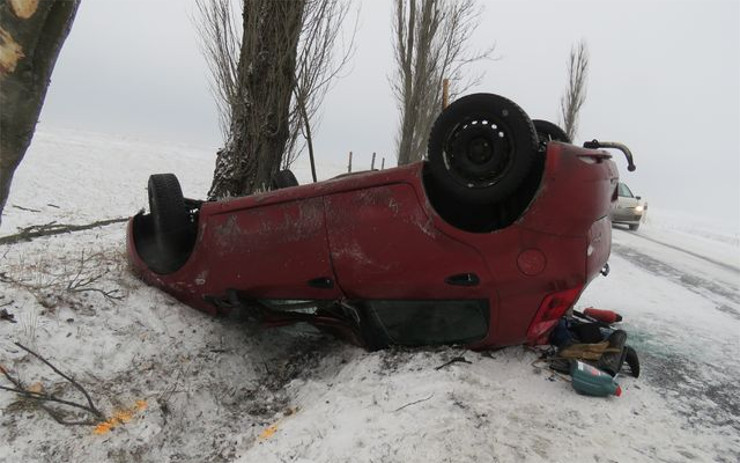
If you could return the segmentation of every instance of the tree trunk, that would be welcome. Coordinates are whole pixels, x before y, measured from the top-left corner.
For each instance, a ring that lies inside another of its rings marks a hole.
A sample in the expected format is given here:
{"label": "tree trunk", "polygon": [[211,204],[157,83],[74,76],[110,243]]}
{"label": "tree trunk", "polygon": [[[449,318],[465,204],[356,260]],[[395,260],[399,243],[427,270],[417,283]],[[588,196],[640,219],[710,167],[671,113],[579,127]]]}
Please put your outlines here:
{"label": "tree trunk", "polygon": [[[214,199],[245,195],[268,188],[272,177],[280,168],[281,159],[290,135],[289,119],[291,98],[294,86],[298,41],[302,29],[305,0],[280,1],[263,0],[252,2],[258,6],[244,10],[244,32],[238,68],[238,94],[231,111],[232,117],[229,138],[225,146],[218,152],[213,182],[209,192],[209,198]],[[260,124],[248,123],[260,120]]]}
{"label": "tree trunk", "polygon": [[0,3],[0,109],[0,194],[0,218],[7,201],[14,172],[20,163],[30,143],[41,111],[52,72],[59,53],[72,25],[80,0],[8,0]]}

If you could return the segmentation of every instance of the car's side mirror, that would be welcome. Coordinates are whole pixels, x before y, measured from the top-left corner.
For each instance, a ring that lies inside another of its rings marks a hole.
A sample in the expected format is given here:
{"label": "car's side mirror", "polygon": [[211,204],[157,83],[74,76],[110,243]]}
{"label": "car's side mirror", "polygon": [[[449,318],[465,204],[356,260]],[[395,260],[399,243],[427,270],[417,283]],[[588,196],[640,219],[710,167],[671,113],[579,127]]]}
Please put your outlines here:
{"label": "car's side mirror", "polygon": [[635,196],[636,201],[637,200],[641,200],[641,196]]}

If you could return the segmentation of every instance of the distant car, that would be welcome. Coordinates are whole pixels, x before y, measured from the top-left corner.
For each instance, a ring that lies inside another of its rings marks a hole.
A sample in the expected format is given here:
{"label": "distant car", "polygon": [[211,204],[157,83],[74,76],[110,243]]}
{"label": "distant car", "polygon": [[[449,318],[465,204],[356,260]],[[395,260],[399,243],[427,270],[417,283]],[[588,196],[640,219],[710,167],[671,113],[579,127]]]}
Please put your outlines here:
{"label": "distant car", "polygon": [[620,182],[618,185],[617,196],[617,200],[612,209],[611,216],[612,223],[623,224],[627,224],[630,230],[634,231],[638,229],[647,212],[648,204],[639,196],[635,196],[630,189],[625,183]]}
{"label": "distant car", "polygon": [[498,95],[473,94],[453,102],[437,119],[430,133],[427,161],[300,186],[291,174],[277,174],[276,190],[245,197],[206,202],[183,199],[178,181],[173,174],[152,175],[148,185],[150,213],[138,213],[128,223],[127,246],[132,269],[145,281],[168,292],[185,303],[214,315],[240,310],[270,326],[307,322],[371,349],[392,345],[460,344],[477,349],[544,341],[560,317],[574,304],[588,283],[607,267],[611,244],[609,212],[618,182],[618,171],[611,155],[598,147],[622,147],[633,170],[631,155],[623,145],[589,142],[590,150],[569,144],[561,129],[544,121],[533,122],[518,105]]}

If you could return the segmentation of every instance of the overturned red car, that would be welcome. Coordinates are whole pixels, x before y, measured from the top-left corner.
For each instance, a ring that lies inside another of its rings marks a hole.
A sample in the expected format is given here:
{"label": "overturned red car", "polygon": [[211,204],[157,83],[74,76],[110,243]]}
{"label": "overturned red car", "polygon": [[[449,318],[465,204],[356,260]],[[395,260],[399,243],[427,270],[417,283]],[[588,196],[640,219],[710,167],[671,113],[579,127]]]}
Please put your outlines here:
{"label": "overturned red car", "polygon": [[531,121],[519,105],[493,94],[473,94],[457,100],[440,114],[430,134],[427,160],[398,168],[347,175],[299,187],[287,171],[280,172],[275,191],[222,201],[204,202],[185,199],[173,174],[152,175],[149,182],[150,213],[139,213],[128,222],[128,255],[134,271],[147,283],[157,286],[187,304],[214,315],[243,310],[271,327],[305,321],[371,349],[394,345],[462,344],[475,349],[542,342],[560,317],[576,302],[586,285],[601,272],[607,274],[611,242],[610,205],[617,198],[618,171],[608,152],[600,148],[619,148],[626,154],[630,170],[635,169],[629,149],[617,143],[588,142],[584,148],[570,144],[562,130],[547,121]]}

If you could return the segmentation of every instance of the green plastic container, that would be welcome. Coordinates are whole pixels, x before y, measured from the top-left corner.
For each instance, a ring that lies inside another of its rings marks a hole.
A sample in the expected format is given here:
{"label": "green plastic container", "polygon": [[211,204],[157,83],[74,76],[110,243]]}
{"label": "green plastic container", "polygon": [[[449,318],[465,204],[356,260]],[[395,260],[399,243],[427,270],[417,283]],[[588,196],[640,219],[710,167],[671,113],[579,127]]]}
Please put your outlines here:
{"label": "green plastic container", "polygon": [[621,394],[621,388],[616,382],[612,376],[592,366],[578,360],[574,360],[571,364],[572,385],[578,393],[591,396],[604,397],[614,395],[619,397]]}

